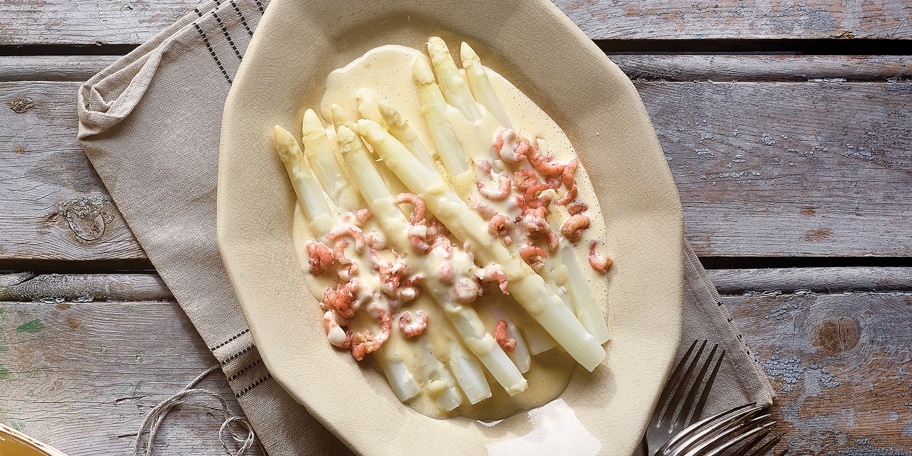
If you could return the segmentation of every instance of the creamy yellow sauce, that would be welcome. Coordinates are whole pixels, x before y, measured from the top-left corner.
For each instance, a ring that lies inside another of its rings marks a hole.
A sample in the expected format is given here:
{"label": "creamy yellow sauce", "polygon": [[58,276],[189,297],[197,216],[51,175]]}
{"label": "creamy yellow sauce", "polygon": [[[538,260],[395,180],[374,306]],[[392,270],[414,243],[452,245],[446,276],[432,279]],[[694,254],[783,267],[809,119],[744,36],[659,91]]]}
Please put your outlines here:
{"label": "creamy yellow sauce", "polygon": [[[433,153],[433,142],[423,119],[413,76],[414,59],[429,59],[423,52],[400,46],[383,46],[370,51],[344,68],[334,71],[328,76],[320,110],[325,125],[332,124],[331,105],[339,105],[350,119],[367,118],[383,124],[377,108],[380,99],[391,103],[409,123],[425,147]],[[576,363],[559,348],[551,348],[546,344],[532,348],[531,368],[523,374],[529,387],[519,394],[510,395],[487,373],[492,396],[473,405],[465,401],[455,411],[442,410],[435,396],[445,385],[420,384],[422,392],[405,403],[421,413],[438,418],[460,415],[481,420],[501,419],[517,411],[542,405],[559,396],[568,383]],[[379,361],[400,363],[410,370],[422,368],[428,349],[440,360],[446,361],[454,347],[463,343],[453,329],[443,309],[424,290],[418,298],[405,304],[401,310],[422,310],[429,315],[428,330],[417,339],[406,339],[396,329],[380,351],[366,358],[375,368],[382,371]],[[553,151],[556,162],[567,162],[576,155],[570,142],[558,125],[529,98],[496,72],[486,68],[487,75],[515,129],[519,134],[538,137],[541,149]],[[588,266],[588,239],[605,239],[605,224],[584,167],[581,163],[576,173],[580,201],[587,203],[590,226],[573,250],[602,309],[607,305],[607,280]],[[448,117],[459,142],[468,156],[489,156],[498,124],[489,114],[481,122],[469,123],[451,107]],[[506,311],[522,331],[544,330],[510,297],[499,293],[496,283],[487,285],[484,294],[473,304],[487,331],[492,333],[496,320],[487,309],[496,305]],[[559,292],[568,293],[567,270],[558,254],[545,259],[542,273]],[[306,241],[314,237],[302,215],[296,210],[294,224],[296,247],[305,271],[307,267]],[[331,274],[316,277],[307,273],[310,289],[318,300],[335,279]],[[548,222],[556,230],[569,215],[563,206],[552,204]],[[373,218],[365,225],[364,230],[379,229],[378,222],[387,230],[407,230],[409,226],[389,226],[389,222]],[[360,266],[359,279],[373,287],[379,282],[371,273],[369,264]],[[406,190],[391,173],[385,176],[393,194]],[[352,322],[351,329],[372,328],[376,323],[363,317]],[[463,182],[456,176],[450,176],[452,186],[475,185],[473,172],[472,180]],[[488,202],[500,212],[510,213],[510,209],[504,202]],[[492,339],[475,339],[472,344],[492,344]],[[336,137],[331,125],[326,129],[331,141]],[[598,253],[604,256],[604,242],[600,242]],[[440,265],[430,265],[428,269],[435,270]]]}

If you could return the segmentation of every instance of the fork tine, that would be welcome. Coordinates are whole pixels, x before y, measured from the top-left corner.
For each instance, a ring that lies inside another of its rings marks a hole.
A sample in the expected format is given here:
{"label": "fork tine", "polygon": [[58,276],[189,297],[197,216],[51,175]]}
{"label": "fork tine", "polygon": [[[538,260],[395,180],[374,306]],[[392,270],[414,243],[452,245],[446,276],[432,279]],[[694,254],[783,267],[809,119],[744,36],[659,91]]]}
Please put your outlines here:
{"label": "fork tine", "polygon": [[[675,414],[677,407],[681,402],[681,398],[687,389],[692,374],[697,365],[708,341],[704,340],[693,359],[687,363],[686,370],[682,376],[675,380],[677,384],[673,395],[665,412],[665,417],[669,422]],[[684,422],[674,421],[670,427],[672,432],[676,432],[681,428],[677,427]],[[687,410],[682,410],[682,414],[686,414]]]}
{"label": "fork tine", "polygon": [[732,425],[737,422],[756,413],[762,409],[754,403],[748,403],[717,414],[706,418],[689,426],[677,434],[666,443],[659,451],[666,452],[672,448],[677,448],[677,451],[688,448],[706,436]]}
{"label": "fork tine", "polygon": [[695,339],[669,377],[661,393],[649,424],[654,424],[658,427],[662,413],[665,408],[669,404],[668,400],[675,390],[677,385],[678,379],[681,375],[698,341]]}
{"label": "fork tine", "polygon": [[[712,372],[709,377],[703,390],[699,400],[687,424],[695,420],[701,416],[712,386],[715,380],[726,352],[722,350]],[[715,351],[715,346],[713,351]]]}
{"label": "fork tine", "polygon": [[[713,371],[702,388],[701,386],[718,348],[717,343],[711,350],[698,375],[694,379],[684,403],[674,425],[674,429],[681,429],[686,426],[699,417],[702,412],[702,408],[705,403],[721,363],[725,351],[723,350],[720,357],[716,361]],[[698,393],[700,393],[700,398],[694,406],[694,401]]]}
{"label": "fork tine", "polygon": [[[757,443],[764,438],[775,428],[778,423],[774,421],[770,421],[763,424],[759,427],[752,429],[722,445],[721,445],[710,452],[705,454],[704,456],[716,456],[722,454],[723,451],[734,446],[740,442],[755,434],[758,438]],[[722,436],[718,438],[721,440]]]}
{"label": "fork tine", "polygon": [[[678,452],[672,453],[676,456],[678,455],[689,456],[715,456],[720,454],[727,449],[752,436],[759,434],[767,435],[778,422],[773,421],[767,422],[759,426],[751,428],[752,425],[762,422],[762,420],[755,419],[748,422],[739,424],[732,427],[702,443],[686,453]],[[745,427],[750,430],[744,431]]]}
{"label": "fork tine", "polygon": [[761,433],[743,445],[735,452],[729,456],[758,456],[765,455],[778,441],[778,437],[775,437],[759,448],[753,451],[750,450],[766,437],[767,433]]}

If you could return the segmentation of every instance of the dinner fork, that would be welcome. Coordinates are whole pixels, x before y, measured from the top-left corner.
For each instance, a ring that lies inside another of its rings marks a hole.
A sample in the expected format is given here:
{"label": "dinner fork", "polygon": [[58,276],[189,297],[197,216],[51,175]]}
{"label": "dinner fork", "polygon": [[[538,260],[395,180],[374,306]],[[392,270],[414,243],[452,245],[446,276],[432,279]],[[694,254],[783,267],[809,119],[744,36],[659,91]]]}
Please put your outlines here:
{"label": "dinner fork", "polygon": [[[660,397],[649,423],[641,445],[649,456],[656,455],[662,446],[700,416],[723,359],[725,351],[721,351],[718,358],[713,362],[719,344],[715,344],[695,376],[694,371],[700,363],[700,359],[707,344],[704,339],[692,360],[691,356],[699,341],[695,340],[674,370]],[[711,366],[712,370],[707,378]]]}
{"label": "dinner fork", "polygon": [[[781,439],[781,435],[775,436],[759,447],[754,449],[773,429],[778,422],[771,420],[771,415],[754,403],[748,403],[701,420],[687,427],[673,437],[658,450],[657,455],[668,456],[715,456],[729,450],[731,456],[759,456],[767,454]],[[786,449],[776,456],[787,454]]]}

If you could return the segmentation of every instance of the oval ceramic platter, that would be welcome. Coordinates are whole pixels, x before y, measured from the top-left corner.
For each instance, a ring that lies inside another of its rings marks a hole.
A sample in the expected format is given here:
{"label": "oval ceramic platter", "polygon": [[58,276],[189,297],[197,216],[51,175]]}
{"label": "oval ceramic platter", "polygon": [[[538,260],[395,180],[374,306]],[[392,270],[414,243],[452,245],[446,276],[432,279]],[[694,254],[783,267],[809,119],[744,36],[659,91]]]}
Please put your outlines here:
{"label": "oval ceramic platter", "polygon": [[[631,454],[639,440],[679,344],[682,302],[682,219],[679,198],[663,153],[643,105],[631,82],[592,42],[548,0],[466,1],[462,2],[273,0],[259,25],[226,102],[221,140],[218,191],[218,240],[225,264],[258,349],[272,375],[288,392],[350,447],[361,454],[448,454],[458,447],[460,454]],[[423,50],[427,37],[437,34],[470,42],[488,66],[506,76],[557,121],[571,141],[595,188],[607,227],[606,245],[615,262],[609,273],[607,318],[612,335],[604,362],[591,373],[578,367],[561,398],[537,409],[516,414],[493,425],[462,418],[439,420],[424,416],[398,401],[381,375],[355,363],[347,352],[334,350],[326,340],[318,304],[309,291],[291,238],[295,197],[270,138],[275,123],[298,132],[305,107],[319,105],[327,75],[377,46],[395,43]]]}

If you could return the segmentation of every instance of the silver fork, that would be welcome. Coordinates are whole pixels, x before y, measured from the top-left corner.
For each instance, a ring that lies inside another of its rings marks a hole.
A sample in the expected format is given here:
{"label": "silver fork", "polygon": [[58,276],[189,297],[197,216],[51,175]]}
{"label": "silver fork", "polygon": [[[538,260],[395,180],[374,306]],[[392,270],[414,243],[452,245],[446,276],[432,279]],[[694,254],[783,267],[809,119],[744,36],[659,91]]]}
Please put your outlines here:
{"label": "silver fork", "polygon": [[[676,367],[662,392],[646,431],[641,447],[651,456],[658,454],[660,448],[674,436],[700,416],[724,356],[724,349],[713,364],[713,359],[718,348],[717,344],[713,346],[708,356],[700,368],[698,374],[694,375],[694,371],[700,363],[701,356],[708,342],[704,340],[692,360],[690,358],[699,341],[694,341]],[[705,376],[712,365],[712,371],[708,377]]]}
{"label": "silver fork", "polygon": [[[751,403],[736,407],[704,419],[687,427],[673,437],[659,449],[657,454],[665,456],[715,456],[731,449],[730,456],[759,456],[767,454],[781,439],[781,435],[775,436],[759,447],[754,449],[773,429],[778,422],[771,420],[769,413],[765,413],[763,408]],[[781,456],[787,453],[787,449],[777,455]]]}

